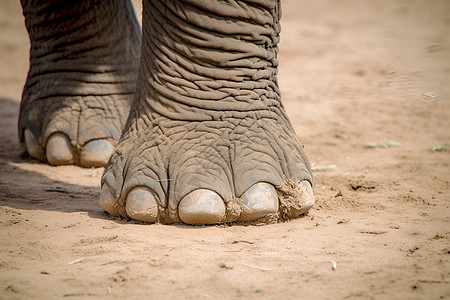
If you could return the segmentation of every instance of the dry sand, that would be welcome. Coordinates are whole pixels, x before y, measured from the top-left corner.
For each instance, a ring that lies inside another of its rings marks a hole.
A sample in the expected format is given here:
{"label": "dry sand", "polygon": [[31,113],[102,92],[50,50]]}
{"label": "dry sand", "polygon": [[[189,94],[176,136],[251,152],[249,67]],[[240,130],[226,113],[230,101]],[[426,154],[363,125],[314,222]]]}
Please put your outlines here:
{"label": "dry sand", "polygon": [[[450,142],[450,1],[332,1],[284,1],[279,78],[286,108],[311,160],[316,167],[335,166],[329,170],[315,172],[317,203],[308,215],[289,222],[265,226],[234,225],[205,227],[146,225],[110,217],[97,206],[101,169],[86,169],[70,166],[53,167],[20,157],[16,126],[21,92],[27,72],[29,45],[19,1],[0,1],[0,197],[0,299],[124,299],[234,299],[450,299],[450,229],[449,218],[450,150],[431,151],[434,144]],[[385,140],[400,142],[401,146],[385,148],[366,148],[365,144]],[[61,188],[71,192],[67,194],[47,189]]]}

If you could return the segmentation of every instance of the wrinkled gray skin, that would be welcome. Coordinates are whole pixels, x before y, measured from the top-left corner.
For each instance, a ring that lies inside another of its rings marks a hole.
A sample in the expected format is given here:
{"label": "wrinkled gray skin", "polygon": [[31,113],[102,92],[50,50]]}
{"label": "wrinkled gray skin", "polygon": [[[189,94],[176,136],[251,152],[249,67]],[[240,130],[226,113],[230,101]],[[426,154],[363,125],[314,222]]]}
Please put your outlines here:
{"label": "wrinkled gray skin", "polygon": [[24,89],[19,118],[19,137],[30,156],[54,165],[73,164],[89,167],[106,165],[102,180],[101,206],[111,214],[148,222],[203,224],[258,220],[271,221],[296,217],[309,209],[315,201],[312,191],[313,178],[306,156],[282,105],[277,79],[280,1],[251,0],[247,1],[212,1],[196,0],[172,1],[144,0],[142,37],[131,3],[120,0],[98,1],[21,1],[31,42],[29,75]]}

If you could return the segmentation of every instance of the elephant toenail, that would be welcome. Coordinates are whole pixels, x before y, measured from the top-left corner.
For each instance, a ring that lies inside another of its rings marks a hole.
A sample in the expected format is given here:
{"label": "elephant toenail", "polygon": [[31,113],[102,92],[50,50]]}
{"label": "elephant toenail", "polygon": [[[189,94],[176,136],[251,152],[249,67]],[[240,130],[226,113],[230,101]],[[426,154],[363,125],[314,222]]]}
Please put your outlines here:
{"label": "elephant toenail", "polygon": [[313,191],[313,189],[310,182],[306,180],[303,180],[300,184],[300,185],[302,188],[305,196],[304,197],[305,205],[307,208],[308,209],[315,203],[315,199]]}
{"label": "elephant toenail", "polygon": [[225,215],[225,205],[221,197],[216,193],[210,190],[204,189],[198,189],[186,195],[180,202],[178,208],[179,217],[185,224],[213,224],[223,222]]}
{"label": "elephant toenail", "polygon": [[300,205],[299,208],[295,209],[291,208],[291,213],[292,217],[296,217],[302,214],[307,212],[313,205],[315,203],[315,199],[313,191],[313,189],[310,182],[306,180],[304,180],[300,182],[300,188],[302,192]]}
{"label": "elephant toenail", "polygon": [[105,166],[114,149],[113,145],[107,140],[103,139],[99,139],[97,140],[93,140],[84,145],[80,157],[80,162],[81,166],[86,167],[100,167]]}
{"label": "elephant toenail", "polygon": [[62,165],[73,164],[74,160],[73,159],[72,147],[69,138],[65,135],[61,133],[56,133],[51,135],[47,142],[46,149],[46,154],[47,160],[50,164],[55,165]]}
{"label": "elephant toenail", "polygon": [[145,187],[136,187],[129,192],[127,197],[126,204],[126,211],[129,217],[135,220],[147,222],[154,223],[158,221],[158,199],[154,192],[149,189]]}
{"label": "elephant toenail", "polygon": [[110,188],[106,185],[105,184],[102,188],[100,197],[99,201],[99,205],[106,211],[110,214],[114,216],[118,216],[120,215],[115,205],[114,204],[116,203],[115,198]]}
{"label": "elephant toenail", "polygon": [[35,137],[29,129],[25,129],[24,132],[24,138],[26,149],[29,155],[34,158],[40,160],[44,160],[45,156],[44,150],[38,143]]}
{"label": "elephant toenail", "polygon": [[246,221],[255,220],[264,217],[268,215],[277,215],[279,205],[277,192],[274,187],[270,184],[263,182],[259,182],[250,187],[241,197],[244,207],[239,220]]}

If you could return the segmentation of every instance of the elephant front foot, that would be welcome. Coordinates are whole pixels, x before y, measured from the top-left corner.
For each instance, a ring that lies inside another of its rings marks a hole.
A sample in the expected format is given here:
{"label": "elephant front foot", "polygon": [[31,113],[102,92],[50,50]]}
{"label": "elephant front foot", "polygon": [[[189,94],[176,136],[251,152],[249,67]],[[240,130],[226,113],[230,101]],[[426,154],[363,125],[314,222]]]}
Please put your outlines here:
{"label": "elephant front foot", "polygon": [[127,217],[138,221],[167,223],[182,222],[188,224],[216,224],[239,221],[262,221],[269,222],[294,218],[308,211],[315,202],[312,188],[313,180],[309,165],[302,148],[290,126],[270,118],[255,118],[251,112],[251,116],[240,119],[227,119],[212,121],[176,121],[153,115],[131,117],[119,144],[107,165],[102,180],[102,191],[99,204],[112,215]]}

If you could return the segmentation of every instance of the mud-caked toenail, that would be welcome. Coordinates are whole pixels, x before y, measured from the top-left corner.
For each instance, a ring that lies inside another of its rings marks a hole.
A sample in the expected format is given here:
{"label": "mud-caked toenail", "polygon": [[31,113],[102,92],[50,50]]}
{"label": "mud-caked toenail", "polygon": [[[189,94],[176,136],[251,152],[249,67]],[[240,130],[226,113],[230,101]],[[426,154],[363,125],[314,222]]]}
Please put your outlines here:
{"label": "mud-caked toenail", "polygon": [[27,151],[30,156],[36,159],[40,160],[44,160],[45,156],[45,152],[43,148],[39,145],[35,137],[29,129],[25,129],[24,132],[24,136],[25,146]]}
{"label": "mud-caked toenail", "polygon": [[61,133],[56,133],[51,135],[47,142],[46,147],[46,154],[47,160],[50,164],[55,165],[65,165],[74,163],[72,150],[72,146],[68,137]]}
{"label": "mud-caked toenail", "polygon": [[310,182],[306,180],[302,180],[304,181],[301,181],[300,185],[302,188],[305,196],[304,199],[305,206],[306,206],[308,210],[315,202],[315,199],[313,191],[313,189]]}
{"label": "mud-caked toenail", "polygon": [[80,162],[81,166],[86,167],[100,167],[105,166],[114,149],[113,145],[107,140],[103,139],[99,139],[97,140],[93,140],[85,144],[82,150],[80,157]]}
{"label": "mud-caked toenail", "polygon": [[259,182],[250,187],[241,197],[243,204],[243,210],[239,219],[243,221],[246,221],[259,219],[268,215],[277,215],[279,205],[277,193],[275,189],[271,184],[263,182]]}
{"label": "mud-caked toenail", "polygon": [[129,192],[127,197],[126,204],[126,211],[129,217],[135,220],[147,222],[154,223],[158,221],[158,199],[155,193],[149,189],[145,187],[136,187]]}
{"label": "mud-caked toenail", "polygon": [[315,199],[313,191],[313,189],[310,182],[306,180],[304,180],[300,182],[300,188],[302,192],[301,197],[298,208],[291,208],[291,213],[292,217],[296,217],[302,214],[307,212],[314,204],[315,203]]}
{"label": "mud-caked toenail", "polygon": [[185,196],[180,202],[178,208],[179,217],[185,224],[214,224],[223,222],[225,215],[225,205],[221,197],[216,193],[210,190],[204,189],[198,189]]}
{"label": "mud-caked toenail", "polygon": [[101,193],[99,200],[99,205],[106,211],[110,214],[114,216],[118,216],[120,215],[115,205],[114,204],[116,203],[115,198],[109,187],[105,184],[102,188]]}

